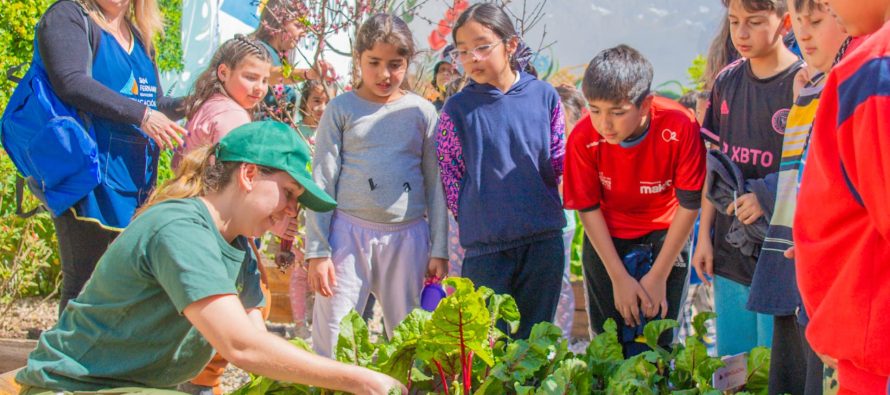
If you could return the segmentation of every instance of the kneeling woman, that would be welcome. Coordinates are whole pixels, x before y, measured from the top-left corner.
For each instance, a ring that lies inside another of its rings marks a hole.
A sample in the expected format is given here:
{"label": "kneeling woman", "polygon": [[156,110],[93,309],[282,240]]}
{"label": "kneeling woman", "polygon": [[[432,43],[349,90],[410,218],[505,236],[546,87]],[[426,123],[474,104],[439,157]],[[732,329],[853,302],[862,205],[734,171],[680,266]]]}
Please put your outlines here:
{"label": "kneeling woman", "polygon": [[212,357],[214,349],[241,369],[271,378],[363,394],[386,394],[390,388],[406,389],[392,378],[366,369],[340,363],[302,351],[267,331],[257,307],[264,304],[255,254],[251,253],[248,237],[260,236],[284,216],[295,216],[299,203],[311,210],[328,211],[336,207],[334,200],[313,183],[307,168],[309,149],[284,123],[256,122],[234,129],[216,145],[195,151],[185,158],[173,180],[156,190],[135,219],[108,249],[81,294],[65,310],[56,326],[42,335],[36,350],[30,354],[27,367],[16,376],[24,394],[54,393],[60,391],[94,391],[117,388],[122,392],[150,392],[144,388],[170,388],[197,375]]}

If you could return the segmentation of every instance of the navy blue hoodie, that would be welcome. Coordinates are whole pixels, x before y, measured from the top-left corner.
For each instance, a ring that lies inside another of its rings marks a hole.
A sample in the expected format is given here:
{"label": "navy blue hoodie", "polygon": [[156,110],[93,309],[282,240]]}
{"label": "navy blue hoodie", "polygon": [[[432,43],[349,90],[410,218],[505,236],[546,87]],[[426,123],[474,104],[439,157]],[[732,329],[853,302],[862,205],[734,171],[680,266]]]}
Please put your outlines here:
{"label": "navy blue hoodie", "polygon": [[565,123],[558,95],[553,87],[529,74],[521,73],[520,80],[505,93],[491,85],[471,83],[448,100],[443,108],[437,128],[437,152],[448,204],[459,224],[461,245],[465,248],[467,258],[505,250],[537,241],[559,236],[566,223],[558,190],[559,179],[563,169]]}

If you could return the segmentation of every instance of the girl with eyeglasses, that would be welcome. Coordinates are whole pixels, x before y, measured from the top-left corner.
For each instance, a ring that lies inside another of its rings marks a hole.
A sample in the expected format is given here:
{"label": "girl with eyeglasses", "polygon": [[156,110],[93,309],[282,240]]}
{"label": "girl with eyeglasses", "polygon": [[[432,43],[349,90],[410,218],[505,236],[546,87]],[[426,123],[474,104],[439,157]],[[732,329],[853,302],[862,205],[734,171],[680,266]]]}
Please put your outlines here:
{"label": "girl with eyeglasses", "polygon": [[437,128],[437,151],[448,207],[456,217],[460,230],[460,242],[466,251],[461,275],[470,279],[478,286],[486,286],[498,293],[510,294],[515,298],[522,318],[516,337],[527,338],[534,323],[553,320],[559,296],[563,267],[563,249],[562,228],[566,225],[558,189],[563,166],[565,122],[559,96],[553,87],[527,73],[532,52],[521,42],[509,17],[494,5],[484,3],[471,6],[458,18],[453,34],[456,49],[451,53],[462,65],[471,82],[444,104]]}

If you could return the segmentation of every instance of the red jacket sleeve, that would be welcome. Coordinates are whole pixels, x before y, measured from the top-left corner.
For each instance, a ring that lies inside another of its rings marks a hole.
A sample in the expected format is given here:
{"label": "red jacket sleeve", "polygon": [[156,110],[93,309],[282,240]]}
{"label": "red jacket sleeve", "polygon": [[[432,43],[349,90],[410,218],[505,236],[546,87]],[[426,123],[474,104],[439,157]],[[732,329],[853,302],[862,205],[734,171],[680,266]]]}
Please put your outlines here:
{"label": "red jacket sleeve", "polygon": [[[890,123],[886,122],[890,111],[890,97],[881,95],[873,95],[856,107],[855,112],[840,130],[843,135],[838,136],[840,156],[852,187],[851,193],[857,193],[866,209],[873,224],[884,239],[890,242],[890,204],[886,204],[890,198],[890,155],[886,154],[890,146]],[[876,85],[890,88],[890,75],[883,73]]]}

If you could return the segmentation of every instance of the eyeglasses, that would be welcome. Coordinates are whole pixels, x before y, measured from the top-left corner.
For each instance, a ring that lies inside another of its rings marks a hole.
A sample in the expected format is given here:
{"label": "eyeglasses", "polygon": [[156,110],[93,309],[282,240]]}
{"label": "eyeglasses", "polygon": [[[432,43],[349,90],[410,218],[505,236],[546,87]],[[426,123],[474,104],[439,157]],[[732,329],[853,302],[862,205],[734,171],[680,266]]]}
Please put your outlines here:
{"label": "eyeglasses", "polygon": [[490,55],[492,50],[497,46],[504,42],[504,40],[496,42],[478,46],[470,50],[453,50],[448,54],[454,59],[460,59],[462,60],[468,58],[472,54],[473,58],[481,60],[485,59]]}

